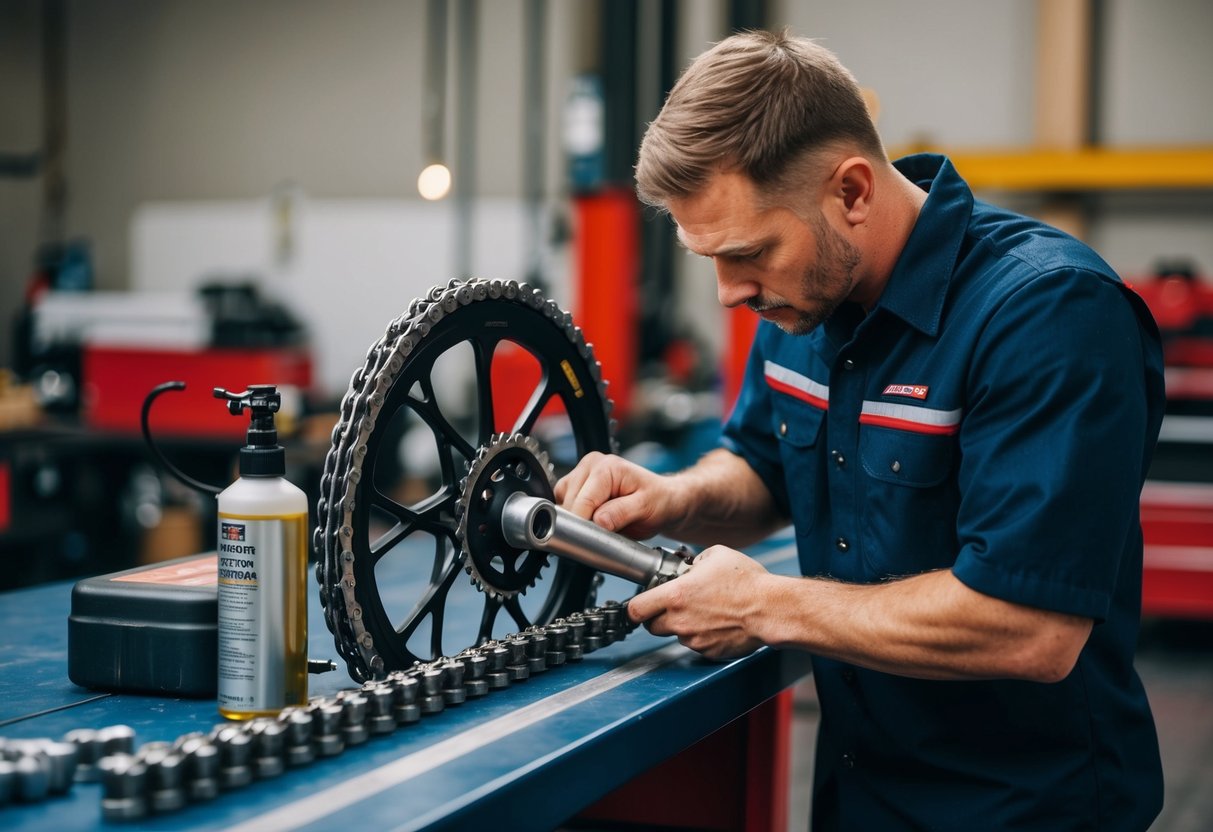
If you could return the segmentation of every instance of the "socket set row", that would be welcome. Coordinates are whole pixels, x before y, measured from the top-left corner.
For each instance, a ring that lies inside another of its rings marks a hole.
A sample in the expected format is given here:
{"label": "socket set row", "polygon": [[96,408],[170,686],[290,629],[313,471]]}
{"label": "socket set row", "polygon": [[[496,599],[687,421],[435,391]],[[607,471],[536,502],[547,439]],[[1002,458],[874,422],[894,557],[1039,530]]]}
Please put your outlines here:
{"label": "socket set row", "polygon": [[597,607],[467,649],[454,656],[439,658],[329,696],[312,698],[307,705],[288,707],[274,715],[218,724],[209,732],[189,732],[172,742],[152,741],[135,748],[134,733],[128,726],[71,730],[61,740],[0,740],[6,763],[0,763],[0,805],[11,799],[29,803],[68,792],[73,782],[102,782],[102,817],[109,821],[129,821],[178,811],[190,804],[212,800],[225,793],[341,753],[434,714],[572,661],[622,639],[632,628],[622,604],[610,601]]}

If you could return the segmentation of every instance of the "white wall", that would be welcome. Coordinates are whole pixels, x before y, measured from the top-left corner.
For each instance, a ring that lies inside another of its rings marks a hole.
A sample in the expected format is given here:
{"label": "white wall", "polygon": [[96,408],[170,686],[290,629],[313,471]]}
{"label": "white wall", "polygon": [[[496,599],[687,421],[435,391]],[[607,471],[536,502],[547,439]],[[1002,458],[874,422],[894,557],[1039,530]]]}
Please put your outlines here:
{"label": "white wall", "polygon": [[874,89],[880,98],[879,130],[889,150],[923,142],[944,146],[1015,146],[1030,143],[1032,135],[1035,3],[1025,0],[936,0],[925,4],[909,4],[886,0],[854,0],[845,4],[823,0],[786,0],[772,22],[789,25],[795,33],[812,37],[837,54],[862,85]]}
{"label": "white wall", "polygon": [[[1104,0],[1107,11],[1105,51],[1101,72],[1103,110],[1099,128],[1104,143],[1120,147],[1213,144],[1213,93],[1208,89],[1213,76],[1213,4],[1205,0]],[[1213,193],[1205,192],[1114,196],[1097,201],[1089,242],[1126,275],[1148,274],[1160,258],[1187,258],[1202,275],[1213,278]]]}
{"label": "white wall", "polygon": [[[259,275],[264,293],[283,302],[307,324],[315,358],[316,380],[326,392],[343,393],[354,370],[363,364],[367,350],[412,300],[454,275],[453,217],[450,203],[426,203],[419,200],[317,199],[300,196],[293,201],[288,228],[283,228],[279,212],[271,200],[145,203],[137,210],[131,227],[132,289],[192,291],[208,278]],[[518,199],[484,198],[476,202],[475,217],[478,245],[471,262],[473,276],[521,278],[526,265],[526,216]],[[568,307],[567,261],[552,256],[549,295]],[[290,256],[283,259],[278,246],[285,231],[291,241]],[[444,380],[455,387],[462,379]]]}

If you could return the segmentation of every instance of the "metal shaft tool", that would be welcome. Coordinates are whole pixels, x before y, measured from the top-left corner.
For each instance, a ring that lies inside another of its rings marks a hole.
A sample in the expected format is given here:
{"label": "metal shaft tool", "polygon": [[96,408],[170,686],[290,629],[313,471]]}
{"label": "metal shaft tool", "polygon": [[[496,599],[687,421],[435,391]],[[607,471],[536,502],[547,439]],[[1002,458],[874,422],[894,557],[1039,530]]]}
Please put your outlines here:
{"label": "metal shaft tool", "polygon": [[549,551],[602,571],[650,588],[680,575],[688,569],[693,555],[685,546],[675,550],[645,545],[605,529],[566,510],[545,499],[516,492],[506,500],[501,512],[502,533],[507,542],[520,549]]}

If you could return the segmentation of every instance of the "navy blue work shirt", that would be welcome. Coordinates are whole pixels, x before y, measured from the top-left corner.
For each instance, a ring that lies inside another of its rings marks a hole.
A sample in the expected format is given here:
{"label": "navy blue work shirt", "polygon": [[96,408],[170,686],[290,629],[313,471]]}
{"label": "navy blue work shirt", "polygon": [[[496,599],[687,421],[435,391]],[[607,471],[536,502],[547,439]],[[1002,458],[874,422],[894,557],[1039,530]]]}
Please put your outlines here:
{"label": "navy blue work shirt", "polygon": [[802,574],[867,584],[945,568],[973,590],[1010,602],[1090,618],[1097,622],[1072,674],[1056,685],[1013,680],[930,681],[891,675],[819,657],[813,663],[821,710],[814,793],[814,827],[856,830],[928,829],[1141,830],[1158,814],[1162,800],[1161,765],[1152,714],[1132,663],[1140,617],[1142,539],[1137,502],[1164,410],[1163,371],[1158,333],[1145,306],[1090,248],[1049,226],[977,201],[946,158],[920,154],[896,162],[897,169],[929,195],[882,295],[869,314],[848,303],[808,335],[790,336],[764,321],[756,336],[739,400],[724,430],[724,445],[751,464],[795,527]]}

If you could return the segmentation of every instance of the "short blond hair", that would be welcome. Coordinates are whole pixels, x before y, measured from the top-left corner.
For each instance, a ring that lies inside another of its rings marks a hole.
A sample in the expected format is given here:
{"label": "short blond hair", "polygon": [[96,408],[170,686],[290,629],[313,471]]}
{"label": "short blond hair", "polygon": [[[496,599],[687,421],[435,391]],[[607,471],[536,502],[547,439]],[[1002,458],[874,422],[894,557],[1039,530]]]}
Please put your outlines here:
{"label": "short blond hair", "polygon": [[637,194],[644,203],[663,208],[670,199],[689,196],[699,190],[716,170],[736,170],[748,176],[763,192],[793,191],[800,183],[778,181],[787,172],[803,172],[816,151],[838,144],[851,144],[879,161],[887,159],[857,82],[833,53],[809,39],[780,32],[748,31],[726,38],[695,59],[674,86],[656,119],[649,126],[641,144],[636,170]]}

